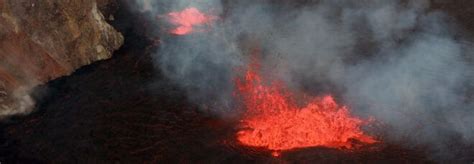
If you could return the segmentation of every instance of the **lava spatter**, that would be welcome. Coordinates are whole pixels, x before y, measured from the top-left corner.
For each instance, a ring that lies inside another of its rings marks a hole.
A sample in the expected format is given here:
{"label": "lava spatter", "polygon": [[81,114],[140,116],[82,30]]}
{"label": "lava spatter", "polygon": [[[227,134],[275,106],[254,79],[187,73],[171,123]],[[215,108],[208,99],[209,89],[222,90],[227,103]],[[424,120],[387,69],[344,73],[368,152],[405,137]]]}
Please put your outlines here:
{"label": "lava spatter", "polygon": [[351,140],[356,140],[368,144],[376,142],[374,138],[366,134],[361,130],[361,126],[367,122],[356,117],[350,115],[349,109],[336,103],[332,96],[315,97],[307,101],[306,105],[301,107],[296,104],[292,95],[280,82],[275,82],[266,86],[263,80],[259,73],[259,63],[255,59],[248,67],[243,77],[236,79],[237,94],[242,101],[245,109],[245,113],[240,123],[242,130],[238,131],[237,136],[237,140],[244,145],[259,147],[264,147],[273,151],[272,156],[279,156],[281,151],[297,148],[319,146],[338,148],[353,148]]}
{"label": "lava spatter", "polygon": [[215,16],[202,13],[201,11],[194,7],[190,7],[181,11],[171,12],[166,15],[166,16],[170,23],[177,26],[174,29],[170,30],[171,35],[172,34],[179,35],[185,35],[198,31],[203,31],[195,28],[198,26],[209,25],[209,24],[217,19],[217,17]]}

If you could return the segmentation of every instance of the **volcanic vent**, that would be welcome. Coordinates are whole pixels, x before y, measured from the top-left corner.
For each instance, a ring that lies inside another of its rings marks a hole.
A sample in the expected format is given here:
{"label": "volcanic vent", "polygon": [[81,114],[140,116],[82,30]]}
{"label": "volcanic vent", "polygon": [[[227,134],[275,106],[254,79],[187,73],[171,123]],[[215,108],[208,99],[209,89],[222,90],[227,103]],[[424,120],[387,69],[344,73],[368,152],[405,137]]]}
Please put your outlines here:
{"label": "volcanic vent", "polygon": [[[282,81],[274,82],[265,86],[265,79],[260,75],[259,48],[253,48],[255,49],[249,60],[251,60],[241,78],[236,78],[233,98],[241,101],[244,114],[237,117],[242,117],[240,126],[245,129],[237,132],[237,140],[244,145],[258,147],[263,147],[273,151],[273,156],[278,156],[280,151],[289,150],[297,148],[320,146],[338,148],[345,148],[349,149],[354,148],[350,140],[356,140],[366,144],[371,144],[377,142],[374,138],[365,134],[360,128],[366,122],[356,117],[352,117],[348,108],[337,104],[331,95],[314,98],[306,98],[307,104],[303,107],[299,107],[296,103],[295,97],[286,89]],[[176,27],[168,32],[171,34],[180,35],[192,35],[192,33],[202,33],[194,37],[200,37],[211,33],[202,29],[198,30],[197,27],[207,25],[210,29],[217,19],[217,16],[209,15],[203,13],[194,7],[190,7],[180,11],[176,11],[168,13],[165,18]],[[238,75],[239,71],[234,73]]]}
{"label": "volcanic vent", "polygon": [[[262,78],[259,73],[259,64],[255,57],[247,68],[243,78],[236,81],[238,95],[240,95],[244,104],[245,112],[241,124],[245,129],[237,132],[237,138],[242,144],[252,146],[264,147],[273,151],[273,156],[279,156],[278,151],[289,150],[296,148],[319,146],[341,148],[354,148],[349,140],[354,139],[367,144],[375,143],[377,141],[373,137],[366,135],[360,128],[363,121],[350,115],[348,108],[337,104],[331,95],[317,98],[307,98],[307,104],[303,107],[298,107],[295,102],[293,95],[284,88],[283,84],[277,83],[265,85]],[[259,53],[258,51],[253,53]]]}

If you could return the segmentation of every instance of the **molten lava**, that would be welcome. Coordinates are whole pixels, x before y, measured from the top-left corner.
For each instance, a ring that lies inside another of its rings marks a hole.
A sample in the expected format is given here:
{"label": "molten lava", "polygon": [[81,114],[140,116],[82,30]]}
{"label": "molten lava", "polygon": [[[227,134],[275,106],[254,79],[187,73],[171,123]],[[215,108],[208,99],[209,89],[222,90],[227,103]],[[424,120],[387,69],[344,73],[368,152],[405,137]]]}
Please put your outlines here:
{"label": "molten lava", "polygon": [[177,26],[177,27],[171,30],[170,33],[178,35],[185,35],[194,32],[196,26],[200,26],[208,24],[217,19],[217,17],[210,15],[205,14],[201,12],[196,8],[192,7],[190,7],[178,12],[172,12],[167,14],[167,17],[170,22],[171,23]]}
{"label": "molten lava", "polygon": [[245,110],[244,119],[240,121],[243,128],[237,134],[237,139],[243,144],[248,146],[263,147],[273,151],[273,156],[279,156],[278,152],[295,148],[321,146],[336,148],[353,148],[352,140],[357,140],[361,142],[370,144],[376,142],[374,138],[366,134],[359,128],[366,122],[358,118],[351,116],[347,107],[338,105],[331,96],[318,97],[308,100],[306,105],[302,107],[298,106],[292,97],[290,92],[279,83],[275,83],[267,85],[263,84],[262,78],[257,72],[259,68],[258,62],[254,62],[248,67],[244,77],[236,80],[236,84],[238,93],[244,104]]}

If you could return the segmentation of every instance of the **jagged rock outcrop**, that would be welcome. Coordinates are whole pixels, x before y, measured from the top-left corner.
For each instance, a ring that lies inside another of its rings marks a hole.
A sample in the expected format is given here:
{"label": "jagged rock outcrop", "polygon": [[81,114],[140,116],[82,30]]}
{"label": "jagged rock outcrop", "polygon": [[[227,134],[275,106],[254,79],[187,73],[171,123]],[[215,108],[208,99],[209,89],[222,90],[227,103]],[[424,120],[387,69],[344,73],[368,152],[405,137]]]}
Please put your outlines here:
{"label": "jagged rock outcrop", "polygon": [[62,1],[52,0],[1,0],[0,5],[0,118],[10,115],[28,113],[34,103],[29,94],[32,88],[38,85],[61,76],[68,75],[78,68],[96,61],[110,58],[113,51],[119,48],[123,42],[123,36],[107,23],[99,8],[114,2],[113,0],[66,0]]}

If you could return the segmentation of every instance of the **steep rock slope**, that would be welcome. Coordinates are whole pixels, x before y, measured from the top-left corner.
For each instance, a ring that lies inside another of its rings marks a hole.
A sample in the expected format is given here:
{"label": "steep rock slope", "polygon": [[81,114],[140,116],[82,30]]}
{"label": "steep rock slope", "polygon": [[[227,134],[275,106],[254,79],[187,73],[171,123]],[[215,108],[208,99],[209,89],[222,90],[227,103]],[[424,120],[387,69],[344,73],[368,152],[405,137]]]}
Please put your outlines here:
{"label": "steep rock slope", "polygon": [[78,68],[96,61],[110,58],[113,51],[119,48],[123,42],[123,36],[107,23],[100,9],[107,8],[107,5],[113,5],[114,1],[110,0],[67,0],[63,1],[51,0],[36,1],[32,0],[6,0],[0,2],[0,117],[17,114],[28,113],[34,103],[29,94],[32,88],[38,85],[61,76],[68,75]]}

